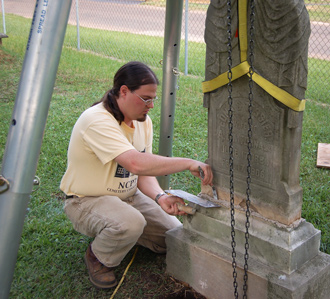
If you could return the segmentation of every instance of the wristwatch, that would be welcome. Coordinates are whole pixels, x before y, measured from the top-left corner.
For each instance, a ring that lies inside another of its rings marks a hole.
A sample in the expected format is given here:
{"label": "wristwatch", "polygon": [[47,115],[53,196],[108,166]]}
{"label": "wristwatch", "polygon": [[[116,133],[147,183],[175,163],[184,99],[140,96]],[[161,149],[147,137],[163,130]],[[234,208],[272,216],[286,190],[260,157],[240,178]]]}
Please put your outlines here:
{"label": "wristwatch", "polygon": [[159,198],[163,196],[163,195],[167,195],[166,194],[165,192],[162,192],[156,195],[158,196],[155,197],[155,201],[159,206],[159,201],[158,203]]}

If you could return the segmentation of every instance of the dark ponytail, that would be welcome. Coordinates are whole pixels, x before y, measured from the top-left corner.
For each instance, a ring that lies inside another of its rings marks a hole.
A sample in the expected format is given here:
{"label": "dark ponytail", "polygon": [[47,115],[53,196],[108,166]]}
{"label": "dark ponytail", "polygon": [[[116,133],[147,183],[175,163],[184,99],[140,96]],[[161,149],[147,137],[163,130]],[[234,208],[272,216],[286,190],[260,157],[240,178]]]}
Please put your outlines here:
{"label": "dark ponytail", "polygon": [[110,112],[120,124],[124,121],[124,115],[120,110],[117,101],[119,93],[121,86],[126,85],[130,91],[134,91],[138,89],[143,85],[154,84],[160,84],[154,72],[146,65],[140,62],[132,61],[122,66],[117,72],[114,77],[112,89],[108,90],[101,100],[106,110]]}

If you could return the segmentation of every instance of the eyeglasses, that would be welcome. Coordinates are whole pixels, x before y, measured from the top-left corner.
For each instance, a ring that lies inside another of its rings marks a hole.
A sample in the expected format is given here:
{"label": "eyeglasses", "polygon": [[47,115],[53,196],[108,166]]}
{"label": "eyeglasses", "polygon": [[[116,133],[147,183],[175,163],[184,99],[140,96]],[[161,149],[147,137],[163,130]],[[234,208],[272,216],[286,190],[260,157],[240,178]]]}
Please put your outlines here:
{"label": "eyeglasses", "polygon": [[156,100],[158,100],[158,99],[157,95],[155,98],[149,99],[147,100],[143,98],[134,92],[131,93],[133,93],[137,96],[144,102],[146,106],[152,103]]}

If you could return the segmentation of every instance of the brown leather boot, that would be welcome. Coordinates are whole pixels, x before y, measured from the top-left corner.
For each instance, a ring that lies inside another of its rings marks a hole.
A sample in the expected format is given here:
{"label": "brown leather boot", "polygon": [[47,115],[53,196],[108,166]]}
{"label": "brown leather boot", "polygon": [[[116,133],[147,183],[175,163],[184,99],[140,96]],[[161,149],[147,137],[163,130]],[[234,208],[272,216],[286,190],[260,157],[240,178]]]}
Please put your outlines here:
{"label": "brown leather boot", "polygon": [[98,288],[106,289],[111,288],[117,285],[117,281],[114,272],[114,268],[107,267],[100,262],[98,260],[94,254],[91,249],[91,245],[89,245],[89,246],[84,257],[84,260],[88,270],[90,280],[93,285]]}

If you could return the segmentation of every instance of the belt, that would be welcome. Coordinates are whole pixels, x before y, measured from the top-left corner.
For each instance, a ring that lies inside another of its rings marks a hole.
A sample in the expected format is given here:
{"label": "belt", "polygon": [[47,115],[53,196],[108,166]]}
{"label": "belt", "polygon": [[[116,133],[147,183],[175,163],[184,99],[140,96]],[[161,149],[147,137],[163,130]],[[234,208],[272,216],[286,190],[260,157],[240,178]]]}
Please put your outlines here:
{"label": "belt", "polygon": [[78,196],[74,195],[70,195],[68,196],[67,194],[66,199],[74,198],[78,198]]}

